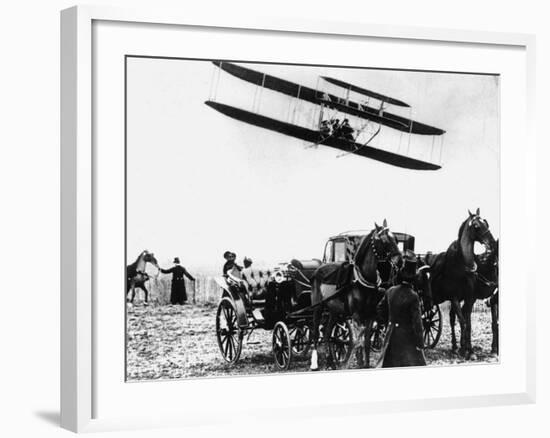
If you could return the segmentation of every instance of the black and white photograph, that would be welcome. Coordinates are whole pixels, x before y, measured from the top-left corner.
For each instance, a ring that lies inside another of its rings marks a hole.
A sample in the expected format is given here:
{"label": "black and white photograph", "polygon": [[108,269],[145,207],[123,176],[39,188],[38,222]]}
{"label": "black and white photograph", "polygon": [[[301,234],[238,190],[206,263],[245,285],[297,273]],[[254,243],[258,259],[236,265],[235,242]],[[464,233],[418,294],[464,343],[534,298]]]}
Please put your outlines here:
{"label": "black and white photograph", "polygon": [[418,438],[436,434],[445,438],[547,436],[550,405],[549,365],[550,297],[545,279],[550,217],[547,124],[550,65],[550,28],[544,2],[462,1],[455,6],[435,0],[372,2],[357,0],[260,3],[252,0],[162,1],[99,0],[84,2],[30,0],[3,4],[2,132],[2,281],[2,436],[53,438],[84,433],[100,437],[211,438],[350,437],[362,436]]}
{"label": "black and white photograph", "polygon": [[135,381],[325,371],[347,372],[369,368],[466,366],[479,363],[499,364],[499,309],[498,305],[500,200],[500,76],[492,73],[402,70],[367,67],[262,63],[251,60],[193,59],[127,55],[125,59],[125,198],[126,267],[125,310],[126,381]]}

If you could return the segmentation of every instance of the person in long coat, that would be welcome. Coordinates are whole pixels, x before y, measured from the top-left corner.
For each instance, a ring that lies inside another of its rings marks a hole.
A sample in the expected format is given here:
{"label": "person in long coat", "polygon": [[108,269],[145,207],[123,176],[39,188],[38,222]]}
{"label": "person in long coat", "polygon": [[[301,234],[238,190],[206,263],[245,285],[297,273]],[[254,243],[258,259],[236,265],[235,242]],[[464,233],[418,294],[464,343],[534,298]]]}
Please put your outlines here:
{"label": "person in long coat", "polygon": [[194,282],[195,278],[191,276],[185,268],[181,266],[180,261],[178,257],[173,260],[174,266],[169,269],[160,269],[161,272],[165,274],[172,274],[171,291],[171,304],[185,304],[187,300],[186,288],[185,283],[184,276],[190,280]]}
{"label": "person in long coat", "polygon": [[387,321],[387,329],[380,358],[377,367],[388,367],[425,366],[426,362],[424,355],[423,331],[419,296],[412,286],[416,275],[416,257],[412,251],[407,251],[404,257],[404,263],[399,275],[399,284],[389,288],[380,302],[377,309],[380,320]]}

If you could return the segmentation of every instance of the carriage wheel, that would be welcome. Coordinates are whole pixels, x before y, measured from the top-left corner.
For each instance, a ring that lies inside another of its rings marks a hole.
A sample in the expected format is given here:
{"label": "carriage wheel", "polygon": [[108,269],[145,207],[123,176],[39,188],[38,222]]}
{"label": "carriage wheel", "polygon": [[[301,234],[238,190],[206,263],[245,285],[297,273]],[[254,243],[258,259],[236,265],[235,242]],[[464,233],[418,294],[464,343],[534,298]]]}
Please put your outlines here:
{"label": "carriage wheel", "polygon": [[275,364],[279,370],[287,370],[290,365],[292,353],[291,340],[288,329],[285,323],[279,320],[276,324],[273,330],[273,339],[272,348]]}
{"label": "carriage wheel", "polygon": [[385,335],[385,331],[386,327],[382,324],[375,321],[371,331],[370,350],[375,353],[377,353],[381,351],[384,341]]}
{"label": "carriage wheel", "polygon": [[423,330],[424,334],[423,336],[425,348],[434,348],[437,344],[440,338],[442,331],[442,319],[440,310],[439,305],[435,304],[429,309],[424,311],[422,315]]}
{"label": "carriage wheel", "polygon": [[237,323],[237,313],[234,304],[229,298],[225,297],[221,301],[218,307],[216,318],[216,330],[218,345],[223,358],[227,362],[232,365],[239,359],[242,349],[243,333]]}
{"label": "carriage wheel", "polygon": [[311,344],[311,332],[310,327],[306,324],[293,327],[290,331],[290,336],[292,348],[292,354],[298,357],[304,357],[308,352],[310,348]]}
{"label": "carriage wheel", "polygon": [[328,347],[331,355],[334,361],[334,365],[337,367],[341,367],[347,363],[352,353],[354,342],[354,338],[351,323],[347,320],[335,322],[330,331],[330,335],[328,341]]}

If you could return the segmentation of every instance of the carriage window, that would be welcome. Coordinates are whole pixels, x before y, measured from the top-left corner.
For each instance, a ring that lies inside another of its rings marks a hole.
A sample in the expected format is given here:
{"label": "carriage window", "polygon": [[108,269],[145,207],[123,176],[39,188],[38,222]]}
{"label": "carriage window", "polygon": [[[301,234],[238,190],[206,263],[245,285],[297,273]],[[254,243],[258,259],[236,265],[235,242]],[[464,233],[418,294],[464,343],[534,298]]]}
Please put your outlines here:
{"label": "carriage window", "polygon": [[401,252],[403,253],[405,249],[405,246],[404,241],[399,241],[398,240],[397,245],[400,251]]}
{"label": "carriage window", "polygon": [[324,259],[323,261],[326,262],[332,262],[332,251],[333,243],[332,241],[328,241],[325,248]]}
{"label": "carriage window", "polygon": [[346,243],[345,241],[336,241],[334,245],[334,261],[337,262],[342,262],[347,260]]}

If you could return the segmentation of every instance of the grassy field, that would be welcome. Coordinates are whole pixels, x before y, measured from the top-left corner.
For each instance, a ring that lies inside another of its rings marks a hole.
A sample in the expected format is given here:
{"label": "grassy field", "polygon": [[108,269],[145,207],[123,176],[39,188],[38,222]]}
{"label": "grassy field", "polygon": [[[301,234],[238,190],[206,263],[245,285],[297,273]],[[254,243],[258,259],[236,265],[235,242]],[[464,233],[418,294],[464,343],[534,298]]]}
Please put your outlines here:
{"label": "grassy field", "polygon": [[[271,332],[260,330],[255,331],[249,339],[245,339],[240,360],[232,367],[227,366],[220,355],[215,334],[215,304],[176,306],[167,305],[151,306],[131,305],[127,306],[127,378],[132,381],[141,380],[259,374],[276,372],[271,353]],[[492,338],[490,313],[481,306],[477,306],[472,318],[473,329],[472,338],[478,362],[497,362],[498,358],[490,355],[491,342]],[[435,349],[425,351],[428,365],[449,365],[465,363],[463,359],[450,352],[450,330],[448,322],[448,313],[445,309],[442,337]],[[289,372],[308,371],[309,364],[307,359],[293,360]],[[324,348],[320,348],[320,365],[323,366]],[[356,368],[353,359],[349,364],[349,368]],[[370,360],[373,364],[376,356]]]}

